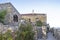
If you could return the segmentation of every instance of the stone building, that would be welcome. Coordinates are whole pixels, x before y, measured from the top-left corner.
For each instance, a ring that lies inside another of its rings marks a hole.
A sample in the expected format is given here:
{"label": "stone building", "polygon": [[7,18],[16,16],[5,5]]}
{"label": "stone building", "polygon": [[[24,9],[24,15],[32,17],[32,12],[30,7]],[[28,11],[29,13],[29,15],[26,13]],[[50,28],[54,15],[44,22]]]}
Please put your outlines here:
{"label": "stone building", "polygon": [[[46,34],[47,26],[47,15],[43,13],[34,13],[34,11],[31,12],[33,13],[21,14],[21,18],[26,20],[34,24],[35,24],[37,23],[35,22],[40,20],[43,24],[41,27],[37,26],[33,27],[34,29],[37,33],[36,36],[37,36],[36,40],[43,37],[42,36],[44,37],[42,38],[46,38]],[[38,31],[39,32],[37,32],[37,31]],[[43,33],[43,34],[42,35],[42,33]]]}
{"label": "stone building", "polygon": [[38,13],[29,13],[27,14],[21,14],[22,19],[29,20],[27,21],[35,22],[39,20],[43,23],[46,23],[47,22],[47,18],[46,14]]}
{"label": "stone building", "polygon": [[[7,30],[8,28],[12,28],[12,30],[15,30],[19,26],[21,17],[18,11],[16,9],[10,2],[9,3],[2,3],[2,4],[0,4],[0,12],[1,10],[6,10],[7,11],[7,13],[4,20],[4,23],[5,25],[2,25],[3,26],[7,25],[8,27],[7,27]],[[0,28],[2,28],[1,26]],[[0,24],[1,25],[1,24]],[[4,28],[5,28],[5,27]]]}

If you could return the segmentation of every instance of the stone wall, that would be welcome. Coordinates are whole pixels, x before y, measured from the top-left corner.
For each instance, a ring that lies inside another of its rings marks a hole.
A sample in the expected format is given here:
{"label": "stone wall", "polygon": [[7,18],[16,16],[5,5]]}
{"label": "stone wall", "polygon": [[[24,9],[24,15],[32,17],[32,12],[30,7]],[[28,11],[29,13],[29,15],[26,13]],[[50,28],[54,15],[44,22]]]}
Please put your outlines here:
{"label": "stone wall", "polygon": [[60,29],[54,29],[54,37],[58,40],[60,40]]}
{"label": "stone wall", "polygon": [[46,39],[47,37],[47,33],[46,33],[47,31],[47,27],[46,26],[42,26],[43,38]]}
{"label": "stone wall", "polygon": [[[15,24],[19,25],[18,24],[19,21],[20,23],[21,17],[19,13],[14,6],[10,3],[3,3],[1,4],[0,5],[0,10],[6,10],[7,12],[6,17],[5,15],[4,23],[7,24],[11,24],[9,25],[13,24],[14,25]],[[17,15],[18,16],[18,22],[15,22],[14,22],[13,18],[14,20],[14,15]]]}
{"label": "stone wall", "polygon": [[18,26],[14,26],[8,25],[3,25],[1,22],[0,25],[0,34],[1,32],[4,33],[8,30],[11,30],[12,32],[18,30]]}
{"label": "stone wall", "polygon": [[36,22],[38,18],[41,22],[45,22],[46,23],[47,22],[47,18],[46,14],[42,14],[34,13],[36,14],[30,13],[32,14],[21,14],[22,18],[26,20],[29,20],[30,18],[31,22]]}
{"label": "stone wall", "polygon": [[34,28],[33,28],[35,32],[35,39],[37,40],[38,39],[42,39],[40,38],[46,39],[47,35],[46,37],[46,26],[41,26],[43,27],[38,26],[34,26]]}

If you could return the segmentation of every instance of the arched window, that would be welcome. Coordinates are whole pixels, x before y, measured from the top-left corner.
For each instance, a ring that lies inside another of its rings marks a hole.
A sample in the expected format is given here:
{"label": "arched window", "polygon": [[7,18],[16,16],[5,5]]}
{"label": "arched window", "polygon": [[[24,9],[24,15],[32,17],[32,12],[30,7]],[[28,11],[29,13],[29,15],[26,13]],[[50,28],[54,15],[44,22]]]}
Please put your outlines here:
{"label": "arched window", "polygon": [[13,16],[13,21],[16,22],[18,22],[18,16],[16,15]]}

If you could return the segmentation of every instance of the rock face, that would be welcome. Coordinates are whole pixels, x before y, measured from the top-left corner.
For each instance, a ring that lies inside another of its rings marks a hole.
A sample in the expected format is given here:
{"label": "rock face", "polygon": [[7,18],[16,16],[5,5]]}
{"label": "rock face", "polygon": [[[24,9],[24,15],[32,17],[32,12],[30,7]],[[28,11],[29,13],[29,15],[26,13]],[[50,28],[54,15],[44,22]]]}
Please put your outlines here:
{"label": "rock face", "polygon": [[20,14],[19,13],[11,3],[2,3],[4,4],[0,4],[0,10],[6,10],[7,12],[7,16],[6,14],[4,22],[5,24],[14,25],[18,25],[18,22],[20,22],[20,15],[19,17]]}

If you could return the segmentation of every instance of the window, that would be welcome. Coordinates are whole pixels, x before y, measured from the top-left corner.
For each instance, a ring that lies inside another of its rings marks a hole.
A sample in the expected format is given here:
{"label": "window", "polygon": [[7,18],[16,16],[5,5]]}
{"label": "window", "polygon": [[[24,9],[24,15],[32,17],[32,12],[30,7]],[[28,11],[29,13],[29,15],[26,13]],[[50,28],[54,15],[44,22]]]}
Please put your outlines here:
{"label": "window", "polygon": [[31,22],[31,19],[29,17],[29,22]]}
{"label": "window", "polygon": [[13,21],[16,22],[18,22],[18,16],[16,15],[13,16]]}
{"label": "window", "polygon": [[39,21],[39,18],[36,18],[36,21]]}

